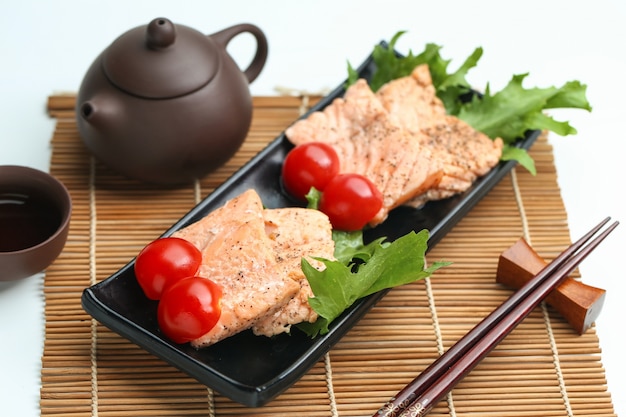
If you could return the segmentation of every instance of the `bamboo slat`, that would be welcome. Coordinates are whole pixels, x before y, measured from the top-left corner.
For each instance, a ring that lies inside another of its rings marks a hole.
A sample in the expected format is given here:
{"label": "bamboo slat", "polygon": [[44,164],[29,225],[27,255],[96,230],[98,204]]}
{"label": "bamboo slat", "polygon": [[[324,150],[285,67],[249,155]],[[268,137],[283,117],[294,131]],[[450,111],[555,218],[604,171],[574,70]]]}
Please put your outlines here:
{"label": "bamboo slat", "polygon": [[[74,119],[74,95],[49,96],[48,113],[57,120],[52,142],[51,171],[69,187],[75,205],[68,242],[63,253],[47,271],[44,284],[46,326],[41,378],[41,415],[46,417],[183,416],[369,416],[511,293],[494,281],[498,255],[526,233],[537,252],[549,260],[570,243],[567,218],[556,179],[551,146],[543,135],[531,150],[539,171],[535,177],[519,167],[492,190],[429,254],[429,260],[449,259],[454,264],[438,272],[434,278],[391,290],[341,342],[294,386],[264,407],[248,409],[204,386],[91,319],[80,307],[81,290],[109,276],[129,261],[147,243],[159,235],[272,140],[301,113],[302,97],[254,97],[254,119],[247,139],[239,152],[224,166],[200,181],[199,188],[161,189],[122,178],[93,159],[81,144]],[[615,416],[606,383],[597,334],[593,328],[579,337],[558,314],[545,305],[535,311],[432,411],[431,416],[591,416]],[[309,97],[312,104],[320,97]]]}

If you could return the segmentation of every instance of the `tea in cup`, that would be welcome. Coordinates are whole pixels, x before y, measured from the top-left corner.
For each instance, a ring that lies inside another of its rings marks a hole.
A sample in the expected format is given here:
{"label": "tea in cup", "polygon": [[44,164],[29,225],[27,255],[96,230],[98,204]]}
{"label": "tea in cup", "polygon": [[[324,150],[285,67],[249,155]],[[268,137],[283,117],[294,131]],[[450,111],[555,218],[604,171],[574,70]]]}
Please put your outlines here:
{"label": "tea in cup", "polygon": [[71,198],[67,189],[60,181],[48,173],[32,168],[14,165],[0,166],[0,281],[9,281],[25,278],[45,270],[61,253],[66,243],[72,206]]}

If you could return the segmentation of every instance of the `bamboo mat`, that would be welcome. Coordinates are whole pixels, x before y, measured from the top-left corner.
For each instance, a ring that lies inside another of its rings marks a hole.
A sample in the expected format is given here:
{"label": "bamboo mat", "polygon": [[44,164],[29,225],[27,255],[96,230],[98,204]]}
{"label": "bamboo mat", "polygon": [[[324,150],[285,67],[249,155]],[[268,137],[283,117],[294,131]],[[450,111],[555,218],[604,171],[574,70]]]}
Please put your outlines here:
{"label": "bamboo mat", "polygon": [[[455,262],[430,279],[392,290],[318,363],[298,383],[264,407],[248,409],[211,390],[94,321],[81,309],[80,298],[83,289],[106,278],[128,262],[144,245],[161,234],[299,116],[303,101],[296,97],[255,97],[255,114],[249,137],[238,154],[228,164],[192,187],[166,190],[123,179],[90,157],[80,141],[73,116],[74,96],[50,96],[48,113],[58,121],[52,139],[51,172],[67,185],[75,203],[69,238],[63,253],[46,274],[44,285],[46,327],[42,361],[41,416],[219,416],[242,415],[269,416],[368,416],[512,293],[494,282],[498,255],[524,235],[544,258],[550,260],[570,243],[567,218],[557,184],[551,145],[544,136],[531,149],[539,173],[533,177],[519,167],[506,177],[428,254],[431,260],[443,259]],[[432,411],[431,416],[615,416],[607,387],[598,340],[594,327],[579,337],[558,314],[545,305],[537,309]]]}

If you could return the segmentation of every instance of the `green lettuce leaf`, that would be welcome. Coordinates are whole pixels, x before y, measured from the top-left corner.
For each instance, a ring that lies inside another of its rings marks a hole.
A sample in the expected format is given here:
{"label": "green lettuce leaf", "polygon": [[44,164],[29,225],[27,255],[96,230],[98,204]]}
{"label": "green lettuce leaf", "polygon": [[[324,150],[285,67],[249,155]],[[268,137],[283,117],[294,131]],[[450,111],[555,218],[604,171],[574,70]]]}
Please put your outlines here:
{"label": "green lettuce leaf", "polygon": [[[321,317],[314,323],[303,323],[296,326],[312,337],[329,332],[329,324],[357,301],[362,298],[382,290],[405,284],[428,277],[438,269],[449,264],[449,262],[436,262],[428,267],[425,266],[425,256],[429,234],[427,230],[423,230],[418,233],[412,232],[392,242],[385,242],[381,238],[366,245],[362,244],[362,236],[361,232],[334,236],[340,251],[349,252],[346,248],[351,248],[358,256],[350,257],[350,261],[317,259],[325,264],[325,269],[320,271],[313,267],[306,259],[302,259],[302,268],[315,297],[309,298],[309,304]],[[345,238],[349,243],[340,241]]]}
{"label": "green lettuce leaf", "polygon": [[505,161],[514,160],[516,161],[525,168],[533,175],[537,174],[536,173],[536,169],[534,161],[525,149],[515,147],[515,146],[505,144],[502,151],[501,160]]}
{"label": "green lettuce leaf", "polygon": [[[411,51],[405,56],[398,56],[394,49],[396,42],[405,32],[400,30],[391,40],[387,49],[380,45],[375,45],[372,55],[376,68],[369,85],[375,92],[385,83],[397,78],[409,75],[416,66],[422,64],[428,64],[437,96],[442,100],[448,114],[455,115],[491,138],[501,138],[506,144],[501,160],[515,160],[534,174],[534,163],[526,150],[510,146],[529,131],[536,130],[548,130],[563,136],[573,135],[577,133],[575,128],[565,121],[558,121],[546,114],[545,110],[563,108],[572,108],[592,111],[586,96],[586,86],[578,81],[566,82],[562,87],[534,88],[525,88],[522,84],[528,74],[514,75],[505,88],[493,95],[488,84],[483,94],[474,94],[466,78],[470,69],[476,66],[483,53],[482,48],[476,48],[456,71],[448,73],[450,61],[443,58],[440,53],[442,47],[432,44],[426,44],[424,51],[416,55]],[[359,74],[348,64],[348,85],[356,81]]]}
{"label": "green lettuce leaf", "polygon": [[576,130],[566,122],[558,122],[544,113],[544,110],[560,107],[577,108],[591,111],[591,107],[585,98],[586,87],[578,82],[569,82],[560,88],[553,87],[543,88],[524,88],[522,84],[528,74],[514,75],[504,89],[492,95],[488,85],[485,93],[482,97],[474,96],[472,100],[459,106],[457,116],[478,130],[493,138],[500,137],[506,143],[510,144],[523,136],[527,130],[542,130],[547,129],[563,136],[575,134]]}

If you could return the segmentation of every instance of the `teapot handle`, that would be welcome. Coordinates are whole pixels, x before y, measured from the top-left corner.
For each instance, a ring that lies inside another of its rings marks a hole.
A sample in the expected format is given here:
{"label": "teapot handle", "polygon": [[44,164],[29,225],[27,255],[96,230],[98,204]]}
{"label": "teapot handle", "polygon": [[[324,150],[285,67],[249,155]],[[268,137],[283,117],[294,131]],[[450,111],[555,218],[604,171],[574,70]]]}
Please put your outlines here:
{"label": "teapot handle", "polygon": [[247,32],[253,35],[257,43],[257,47],[255,55],[252,61],[249,65],[243,72],[250,84],[252,82],[257,78],[264,66],[267,58],[268,50],[268,44],[265,36],[261,29],[254,25],[250,24],[238,24],[222,30],[208,36],[219,44],[225,49],[228,43],[237,35]]}

